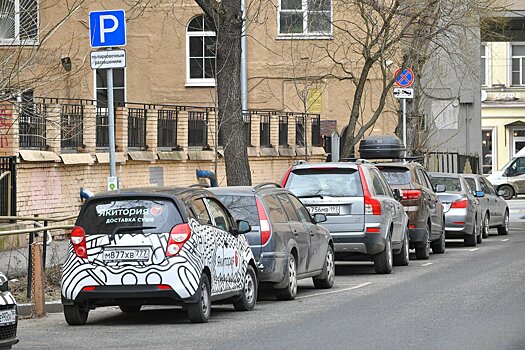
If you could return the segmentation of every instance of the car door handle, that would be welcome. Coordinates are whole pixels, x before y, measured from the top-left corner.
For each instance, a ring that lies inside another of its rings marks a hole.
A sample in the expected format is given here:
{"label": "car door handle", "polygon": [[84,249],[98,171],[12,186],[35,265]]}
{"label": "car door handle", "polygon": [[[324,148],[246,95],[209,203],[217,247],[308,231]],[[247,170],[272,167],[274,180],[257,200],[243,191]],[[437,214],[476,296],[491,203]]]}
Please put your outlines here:
{"label": "car door handle", "polygon": [[295,236],[299,236],[299,234],[297,230],[295,229],[293,229],[293,235]]}
{"label": "car door handle", "polygon": [[315,236],[315,231],[310,231],[310,236]]}

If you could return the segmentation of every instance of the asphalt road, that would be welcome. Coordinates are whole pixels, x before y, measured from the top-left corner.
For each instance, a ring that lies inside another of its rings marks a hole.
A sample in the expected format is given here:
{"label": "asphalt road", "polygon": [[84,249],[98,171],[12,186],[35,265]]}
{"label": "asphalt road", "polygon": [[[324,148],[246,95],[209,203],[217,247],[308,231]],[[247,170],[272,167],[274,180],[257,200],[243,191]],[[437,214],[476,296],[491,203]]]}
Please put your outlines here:
{"label": "asphalt road", "polygon": [[343,263],[337,265],[336,285],[330,290],[315,290],[310,279],[302,282],[297,300],[286,302],[272,301],[269,291],[263,291],[255,310],[251,312],[235,312],[231,306],[214,307],[210,323],[202,325],[190,324],[181,309],[165,308],[149,308],[136,315],[125,315],[115,308],[105,308],[92,311],[85,327],[68,327],[61,314],[50,314],[43,319],[22,320],[19,325],[20,342],[14,349],[252,349],[499,349],[525,350],[525,209],[525,200],[515,200],[511,202],[512,229],[509,236],[498,236],[494,229],[489,238],[475,248],[465,248],[461,241],[448,241],[445,255],[432,255],[428,261],[411,260],[409,267],[396,267],[391,275],[376,275],[370,263]]}

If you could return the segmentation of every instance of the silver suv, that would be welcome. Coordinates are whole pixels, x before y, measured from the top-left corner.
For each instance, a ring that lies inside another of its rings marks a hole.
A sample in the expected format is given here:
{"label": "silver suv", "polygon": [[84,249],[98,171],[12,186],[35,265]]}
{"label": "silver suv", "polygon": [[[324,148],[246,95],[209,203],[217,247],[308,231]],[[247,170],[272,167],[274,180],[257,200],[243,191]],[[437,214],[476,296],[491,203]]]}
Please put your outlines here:
{"label": "silver suv", "polygon": [[327,221],[323,224],[331,233],[335,245],[336,260],[373,260],[376,273],[390,273],[393,265],[407,265],[409,261],[408,218],[399,200],[401,195],[399,189],[393,192],[382,174],[373,164],[362,161],[342,163],[301,164],[291,167],[283,179],[282,185],[296,195],[305,205],[312,214],[321,213],[327,215]]}

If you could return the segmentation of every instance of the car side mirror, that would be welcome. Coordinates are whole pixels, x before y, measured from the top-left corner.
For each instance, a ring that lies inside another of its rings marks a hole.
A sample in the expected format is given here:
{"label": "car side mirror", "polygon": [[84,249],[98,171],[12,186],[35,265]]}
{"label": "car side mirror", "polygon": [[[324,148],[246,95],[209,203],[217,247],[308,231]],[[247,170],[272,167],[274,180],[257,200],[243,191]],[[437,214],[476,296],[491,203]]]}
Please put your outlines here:
{"label": "car side mirror", "polygon": [[437,193],[441,193],[446,192],[446,186],[441,184],[437,184],[435,187],[435,192]]}
{"label": "car side mirror", "polygon": [[251,226],[247,221],[243,220],[237,220],[237,229],[236,234],[244,234],[249,232],[252,230]]}
{"label": "car side mirror", "polygon": [[325,214],[321,213],[317,213],[313,215],[313,219],[316,224],[319,223],[326,222],[327,220],[327,218]]}
{"label": "car side mirror", "polygon": [[403,199],[403,194],[401,189],[395,189],[392,191],[394,198],[398,201],[399,201]]}
{"label": "car side mirror", "polygon": [[474,191],[474,196],[477,197],[483,197],[485,196],[485,192],[483,191]]}

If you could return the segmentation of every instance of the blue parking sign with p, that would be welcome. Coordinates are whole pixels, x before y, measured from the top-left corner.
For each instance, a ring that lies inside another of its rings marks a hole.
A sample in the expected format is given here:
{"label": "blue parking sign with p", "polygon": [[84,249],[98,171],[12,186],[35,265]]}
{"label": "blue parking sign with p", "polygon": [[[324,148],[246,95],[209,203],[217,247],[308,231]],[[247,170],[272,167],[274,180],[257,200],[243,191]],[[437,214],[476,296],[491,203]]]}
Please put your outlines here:
{"label": "blue parking sign with p", "polygon": [[106,11],[96,11],[90,12],[89,18],[90,36],[90,45],[94,48],[125,46],[126,44],[126,31],[125,14],[124,10],[108,10]]}

